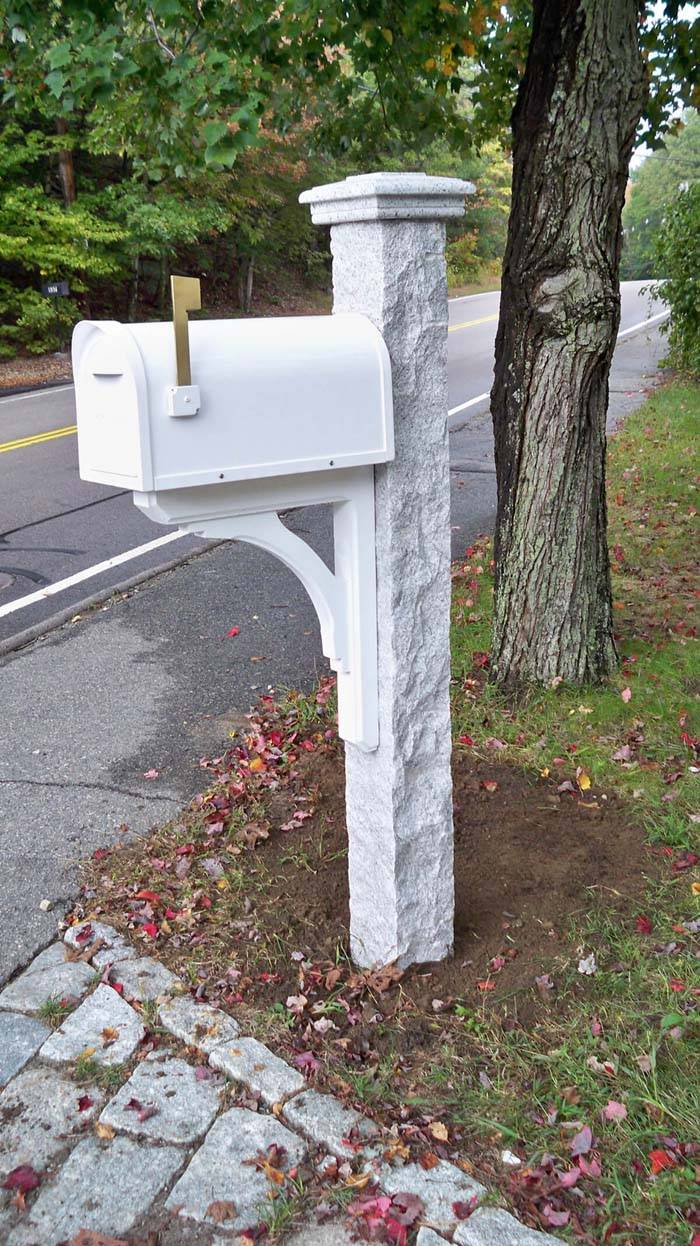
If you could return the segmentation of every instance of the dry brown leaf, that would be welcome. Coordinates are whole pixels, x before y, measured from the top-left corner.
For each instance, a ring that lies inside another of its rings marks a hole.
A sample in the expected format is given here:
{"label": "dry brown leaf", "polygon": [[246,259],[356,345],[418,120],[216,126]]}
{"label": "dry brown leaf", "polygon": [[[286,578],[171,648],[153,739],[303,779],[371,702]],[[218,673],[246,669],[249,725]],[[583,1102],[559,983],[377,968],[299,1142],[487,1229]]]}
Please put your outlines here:
{"label": "dry brown leaf", "polygon": [[221,1224],[234,1218],[236,1214],[236,1207],[233,1202],[225,1200],[215,1200],[209,1204],[205,1213],[206,1217],[210,1219],[217,1224]]}
{"label": "dry brown leaf", "polygon": [[448,1140],[449,1136],[447,1128],[442,1122],[437,1121],[430,1124],[429,1131],[436,1140],[444,1142]]}
{"label": "dry brown leaf", "polygon": [[346,1187],[358,1190],[362,1190],[366,1187],[373,1175],[370,1171],[355,1174],[351,1174],[347,1179],[345,1183]]}
{"label": "dry brown leaf", "polygon": [[110,1125],[104,1124],[98,1122],[95,1126],[95,1131],[98,1137],[103,1140],[111,1140],[115,1135],[115,1130]]}
{"label": "dry brown leaf", "polygon": [[419,1156],[419,1164],[424,1170],[429,1171],[439,1163],[439,1158],[433,1151],[427,1151]]}

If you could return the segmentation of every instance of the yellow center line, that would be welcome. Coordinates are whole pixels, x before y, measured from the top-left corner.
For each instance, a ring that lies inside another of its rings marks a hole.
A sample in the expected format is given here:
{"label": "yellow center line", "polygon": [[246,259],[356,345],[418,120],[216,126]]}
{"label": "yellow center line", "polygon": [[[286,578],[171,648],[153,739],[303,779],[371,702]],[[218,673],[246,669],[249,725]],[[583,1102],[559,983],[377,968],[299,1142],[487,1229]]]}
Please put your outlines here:
{"label": "yellow center line", "polygon": [[498,319],[498,313],[494,313],[480,318],[454,324],[450,325],[447,332],[453,332],[496,320]]}
{"label": "yellow center line", "polygon": [[3,443],[0,443],[0,453],[6,452],[19,449],[48,441],[73,434],[77,431],[77,425],[71,425],[37,434],[28,436]]}

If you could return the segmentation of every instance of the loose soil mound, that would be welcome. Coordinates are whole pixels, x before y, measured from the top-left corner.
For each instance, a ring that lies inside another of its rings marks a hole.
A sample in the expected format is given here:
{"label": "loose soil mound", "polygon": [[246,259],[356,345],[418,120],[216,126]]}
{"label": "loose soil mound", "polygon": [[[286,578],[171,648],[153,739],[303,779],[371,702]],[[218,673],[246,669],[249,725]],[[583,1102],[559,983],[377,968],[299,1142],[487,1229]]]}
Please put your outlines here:
{"label": "loose soil mound", "polygon": [[[195,972],[200,994],[224,1005],[255,1013],[309,990],[299,964],[316,966],[331,990],[345,986],[353,970],[344,957],[348,944],[349,916],[343,756],[337,741],[299,755],[287,785],[258,793],[254,817],[242,832],[245,847],[229,858],[224,837],[190,825],[156,832],[152,839],[117,850],[107,862],[92,867],[84,912],[98,913],[130,933],[145,929],[149,950],[190,980]],[[586,990],[586,978],[575,970],[580,951],[571,939],[571,924],[601,902],[631,919],[652,858],[619,799],[599,792],[559,791],[551,780],[538,779],[497,761],[477,760],[460,748],[454,756],[455,850],[455,955],[447,962],[410,968],[399,979],[370,979],[353,990],[371,1011],[379,1001],[384,1018],[401,1011],[400,1049],[424,1034],[419,1017],[461,1008],[497,1010],[507,1027],[532,1025],[542,1011]],[[211,882],[229,861],[236,867],[232,885]],[[363,1030],[353,1018],[353,1045]],[[330,972],[340,964],[343,977]],[[376,1052],[376,1026],[371,1040]]]}
{"label": "loose soil mound", "polygon": [[[418,1007],[432,1010],[433,999],[495,1004],[523,1025],[531,1021],[550,991],[544,984],[538,990],[535,979],[571,961],[572,949],[566,937],[572,919],[590,909],[599,900],[631,912],[650,859],[641,831],[631,826],[627,812],[616,798],[588,792],[584,798],[558,793],[552,782],[536,781],[509,766],[476,762],[457,752],[453,768],[455,812],[455,950],[450,962],[407,970],[400,984]],[[309,960],[324,963],[335,960],[339,938],[346,940],[349,922],[343,763],[340,753],[301,764],[313,782],[314,815],[292,834],[276,834],[256,847],[256,855],[270,877],[270,890],[254,898],[255,923],[263,942],[286,949],[273,968],[282,978],[274,995],[282,1001],[297,989],[295,967],[288,954],[299,948]],[[270,1003],[270,990],[251,991],[247,1003],[256,995]],[[506,962],[493,973],[489,962],[501,956]]]}

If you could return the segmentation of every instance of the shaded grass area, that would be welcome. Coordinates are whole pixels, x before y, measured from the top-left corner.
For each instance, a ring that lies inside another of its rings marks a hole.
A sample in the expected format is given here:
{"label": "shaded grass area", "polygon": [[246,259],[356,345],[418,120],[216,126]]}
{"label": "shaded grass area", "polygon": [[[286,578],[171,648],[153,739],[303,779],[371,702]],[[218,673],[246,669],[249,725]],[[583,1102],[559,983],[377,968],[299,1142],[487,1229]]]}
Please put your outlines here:
{"label": "shaded grass area", "polygon": [[[553,897],[543,890],[540,907],[494,913],[497,943],[478,951],[479,929],[467,930],[460,955],[450,967],[358,974],[348,961],[341,753],[335,736],[331,686],[325,682],[311,699],[291,694],[280,706],[264,697],[246,736],[207,765],[211,785],[182,820],[91,864],[80,913],[100,913],[185,976],[195,993],[231,1008],[246,1026],[279,1047],[320,1086],[334,1090],[395,1130],[394,1157],[431,1165],[436,1157],[456,1159],[499,1192],[526,1222],[591,1246],[697,1246],[700,1217],[697,1207],[700,1023],[698,819],[696,809],[698,688],[692,444],[700,414],[700,389],[677,384],[659,391],[626,425],[611,447],[608,483],[620,674],[604,688],[533,688],[514,703],[487,682],[492,582],[489,543],[479,542],[454,569],[453,710],[461,804],[488,829],[488,800],[498,827],[518,823],[530,806],[546,810],[532,831],[544,888],[566,891],[566,841],[549,830],[548,806],[575,824],[575,836],[628,835],[629,855],[610,856],[609,874],[593,886],[576,876],[555,922],[543,920]],[[527,962],[518,987],[529,1008],[514,1011],[505,984]],[[483,854],[483,889],[505,864]],[[645,833],[652,846],[650,857],[633,850]],[[520,1160],[516,1168],[502,1162],[505,1148]],[[556,855],[558,875],[544,868]]]}

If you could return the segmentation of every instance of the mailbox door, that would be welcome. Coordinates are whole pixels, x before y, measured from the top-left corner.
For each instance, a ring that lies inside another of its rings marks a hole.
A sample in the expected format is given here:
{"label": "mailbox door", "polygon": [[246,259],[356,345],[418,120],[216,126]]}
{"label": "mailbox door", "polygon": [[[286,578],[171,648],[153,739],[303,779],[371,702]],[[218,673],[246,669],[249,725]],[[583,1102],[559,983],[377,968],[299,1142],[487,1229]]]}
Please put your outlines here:
{"label": "mailbox door", "polygon": [[73,349],[80,474],[83,479],[139,490],[152,488],[146,385],[141,358],[128,330],[114,322],[83,322],[75,328]]}

